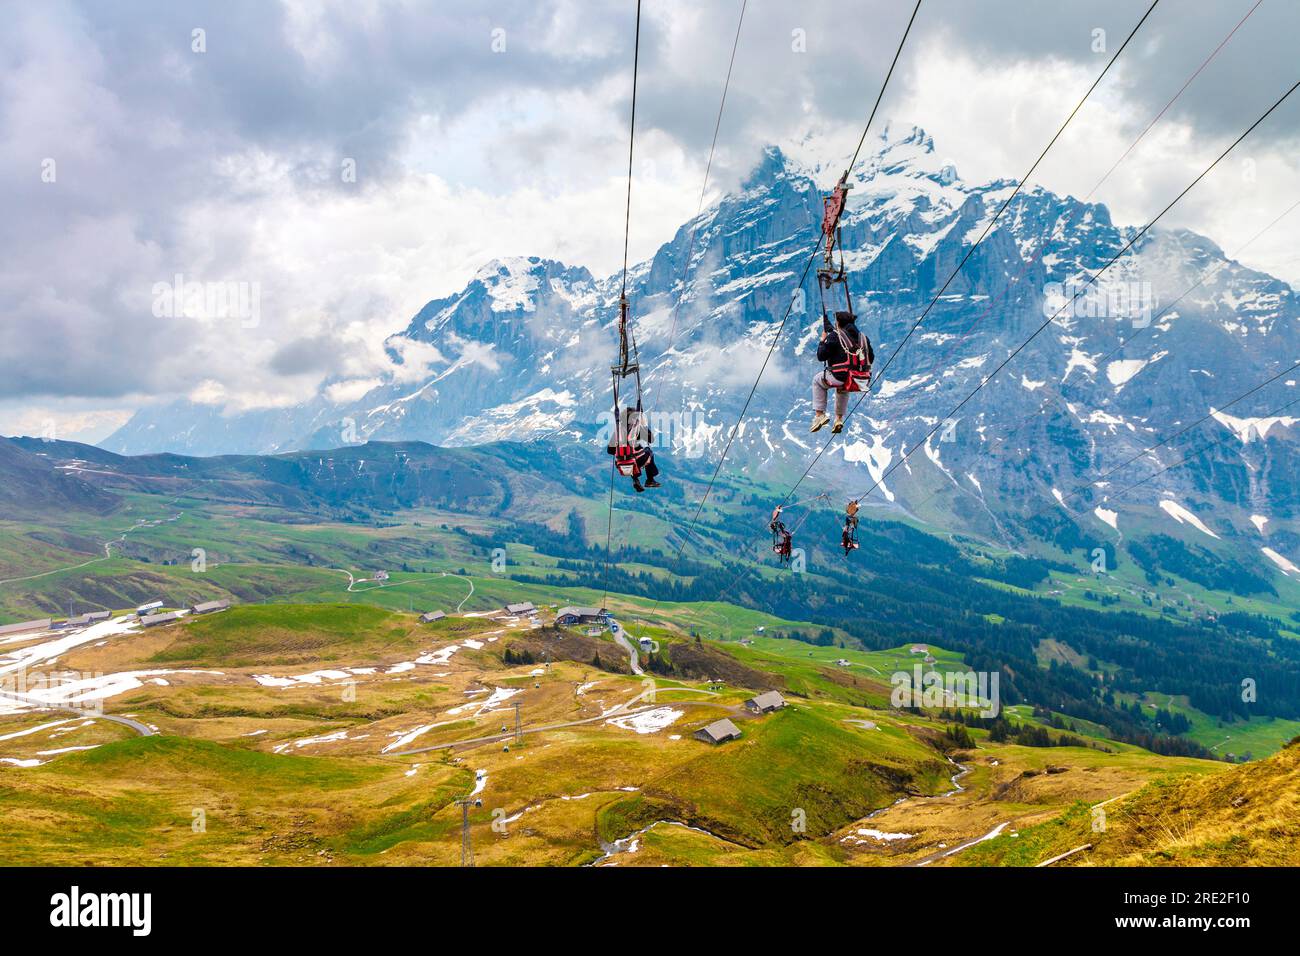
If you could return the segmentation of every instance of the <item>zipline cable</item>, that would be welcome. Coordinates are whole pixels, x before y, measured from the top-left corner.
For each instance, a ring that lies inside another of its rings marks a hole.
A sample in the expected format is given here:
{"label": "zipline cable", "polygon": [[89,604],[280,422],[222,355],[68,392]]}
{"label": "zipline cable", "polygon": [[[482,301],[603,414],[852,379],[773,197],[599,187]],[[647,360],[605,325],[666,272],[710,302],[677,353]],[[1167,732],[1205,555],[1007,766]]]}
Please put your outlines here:
{"label": "zipline cable", "polygon": [[[737,419],[731,430],[707,487],[690,521],[691,528],[698,519],[706,503],[754,396],[765,371],[779,342],[794,305],[796,297],[792,296],[772,339],[771,343]],[[917,1],[874,104],[852,158],[855,162],[891,79],[923,0]],[[798,288],[802,287],[821,247],[823,234],[819,233],[816,243],[803,269]],[[852,167],[852,162],[846,171],[846,178]]]}
{"label": "zipline cable", "polygon": [[[687,290],[687,281],[697,233],[706,195],[722,119],[724,112],[748,0],[742,0],[734,38],[705,170],[703,182],[684,257],[679,292],[673,312],[670,334],[664,352],[670,351],[675,339],[679,315]],[[663,363],[662,363],[646,375],[647,381]]]}
{"label": "zipline cable", "polygon": [[866,497],[898,468],[908,460],[918,447],[923,447],[933,435],[995,377],[1063,312],[1069,307],[1120,258],[1134,246],[1171,209],[1206,176],[1239,144],[1274,112],[1300,85],[1299,80],[1285,92],[1149,222],[1123,245],[1097,272],[1091,275],[1070,300],[1059,308],[969,393],[942,418],[935,427],[877,479],[867,491],[853,500],[859,502]]}
{"label": "zipline cable", "polygon": [[639,42],[641,1],[637,0],[634,42],[634,56],[631,107],[625,216],[625,237],[623,253],[622,281],[621,292],[625,297],[627,289],[628,257],[630,234],[630,210],[633,176],[633,155],[635,136],[635,124],[639,59]]}
{"label": "zipline cable", "polygon": [[[675,338],[678,316],[686,294],[686,283],[695,242],[696,234],[706,194],[732,75],[748,1],[742,0],[725,79],[708,156],[696,214],[688,241],[677,300],[674,308],[672,328],[665,352],[670,349]],[[631,524],[624,528],[623,547],[627,544]],[[609,575],[607,565],[605,592],[607,600]],[[646,376],[647,382],[660,366],[656,366]],[[609,549],[609,540],[607,535],[607,552]]]}
{"label": "zipline cable", "polygon": [[[1300,206],[1300,200],[1297,200],[1228,256],[1203,273],[1196,281],[1154,315],[1144,327],[1096,360],[1094,364],[1099,368],[1105,365],[1108,360],[1132,344],[1136,338],[1151,328],[1189,295],[1234,262],[1248,248],[1257,240]],[[1063,504],[1098,482],[1103,481],[1131,462],[1157,448],[1180,437],[1182,431],[1146,448],[1135,457],[1080,485],[1059,500]],[[938,489],[910,509],[919,516],[920,509],[949,488],[945,486]],[[1048,387],[1049,394],[1056,400],[1069,406],[1061,390]],[[1220,411],[1236,404],[1257,389],[1252,390],[1220,406]],[[1042,513],[1040,509],[1030,515]]]}
{"label": "zipline cable", "polygon": [[[1181,466],[1212,448],[1224,443],[1231,438],[1238,437],[1233,431],[1229,434],[1208,443],[1170,465],[1164,466],[1155,472],[1105,497],[1104,501],[1119,497],[1173,469]],[[1275,417],[1280,413],[1300,403],[1300,398],[1296,398],[1272,410],[1262,417]],[[1070,512],[1074,515],[1080,517],[1087,512]]]}
{"label": "zipline cable", "polygon": [[[626,297],[630,232],[630,211],[633,176],[633,156],[635,137],[635,122],[638,72],[639,68],[639,44],[641,9],[641,0],[637,0],[635,17],[634,52],[629,138],[627,184],[625,214],[625,234],[623,250],[622,284],[621,301],[625,305]],[[601,607],[608,598],[609,577],[612,554],[612,521],[614,501],[614,478],[617,468],[617,461],[611,461],[611,468],[604,575],[605,592]],[[626,337],[622,337],[620,345],[620,358],[625,372],[627,368]],[[618,399],[618,377],[614,379],[614,389],[616,408]],[[626,318],[620,305],[620,320]],[[639,396],[639,375],[638,371],[638,400]],[[619,428],[616,420],[613,427]],[[635,338],[632,346],[635,350]]]}
{"label": "zipline cable", "polygon": [[[687,543],[707,501],[764,373],[791,313],[796,299],[792,296],[753,384],[736,421],[732,428],[703,495],[683,534],[674,559],[680,561]],[[922,0],[917,0],[890,64],[846,173],[846,178],[857,158],[879,108],[921,7]],[[819,231],[817,239],[801,274],[798,288],[802,288],[821,248],[823,233]],[[661,602],[657,599],[650,613],[652,614]]]}
{"label": "zipline cable", "polygon": [[[1143,15],[1027,171],[1017,182],[1015,188],[1005,200],[923,311],[894,349],[879,372],[875,374],[861,396],[844,417],[845,422],[868,397],[882,379],[894,360],[922,324],[995,225],[1071,122],[1081,109],[1157,6],[1160,0],[1154,0]],[[837,437],[832,432],[786,497],[786,501],[796,491]]]}

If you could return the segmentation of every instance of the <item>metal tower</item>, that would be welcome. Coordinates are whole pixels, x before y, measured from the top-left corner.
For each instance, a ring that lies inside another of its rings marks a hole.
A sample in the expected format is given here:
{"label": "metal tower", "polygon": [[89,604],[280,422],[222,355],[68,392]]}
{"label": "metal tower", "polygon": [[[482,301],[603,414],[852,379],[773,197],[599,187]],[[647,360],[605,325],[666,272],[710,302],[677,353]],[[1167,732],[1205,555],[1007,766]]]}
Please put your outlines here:
{"label": "metal tower", "polygon": [[454,803],[462,809],[462,829],[461,867],[474,867],[474,858],[468,814],[469,809],[475,802],[472,797],[457,798]]}

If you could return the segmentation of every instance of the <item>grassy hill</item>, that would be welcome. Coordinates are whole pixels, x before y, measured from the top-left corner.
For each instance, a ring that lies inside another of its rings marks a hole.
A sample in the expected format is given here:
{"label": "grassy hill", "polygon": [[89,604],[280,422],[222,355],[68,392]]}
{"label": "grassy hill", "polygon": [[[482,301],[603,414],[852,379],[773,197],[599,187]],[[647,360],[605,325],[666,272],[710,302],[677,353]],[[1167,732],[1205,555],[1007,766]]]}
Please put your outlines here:
{"label": "grassy hill", "polygon": [[357,604],[322,604],[314,605],[256,605],[235,607],[224,613],[196,618],[170,630],[176,639],[148,659],[150,663],[198,666],[263,666],[302,663],[327,663],[364,654],[391,654],[414,650],[428,637],[429,628],[408,616],[402,617],[374,607]]}
{"label": "grassy hill", "polygon": [[[1172,850],[1152,834],[1180,832],[1177,859],[1211,847],[1258,856],[1257,843],[1291,835],[1297,748],[1269,762],[1240,767],[1154,754],[1076,726],[1072,746],[1028,746],[953,724],[943,711],[892,708],[887,674],[921,662],[908,645],[871,652],[766,636],[692,638],[690,607],[673,607],[674,626],[651,628],[666,661],[707,660],[723,684],[700,675],[640,677],[628,673],[626,652],[607,634],[567,643],[515,616],[454,614],[434,624],[362,601],[250,605],[148,631],[133,631],[63,651],[58,665],[83,672],[139,674],[105,708],[157,728],[160,736],[130,739],[128,728],[96,719],[25,713],[0,719],[0,861],[21,864],[456,864],[460,854],[458,797],[474,791],[483,802],[469,813],[476,858],[486,865],[673,864],[754,865],[882,865],[920,862],[1001,825],[1019,836],[980,843],[940,863],[1036,863],[1070,847],[1088,821],[1087,801],[1111,801],[1112,825],[1094,860],[1124,862]],[[742,702],[767,685],[782,687],[789,706],[765,716],[752,715]],[[741,738],[716,746],[694,739],[695,730],[723,716],[737,724]],[[969,664],[937,644],[928,649],[938,672]],[[763,617],[767,633],[810,632],[810,625]],[[700,616],[725,633],[718,606],[704,606]],[[513,736],[515,702],[526,734]],[[1017,724],[1040,720],[1016,707]],[[593,664],[592,645],[611,666]],[[507,658],[529,647],[527,663]]]}
{"label": "grassy hill", "polygon": [[117,497],[98,488],[74,474],[58,468],[49,455],[37,453],[50,444],[37,439],[31,440],[33,448],[24,447],[20,441],[0,437],[0,519],[28,520],[37,517],[71,511],[105,514],[114,510],[120,504]]}
{"label": "grassy hill", "polygon": [[1002,836],[973,848],[960,858],[960,865],[1033,865],[1076,850],[1055,865],[1092,866],[1300,866],[1300,739],[1268,758],[1215,773],[1170,776],[1154,781],[1128,795],[1095,805],[1079,802],[1051,820],[1020,830],[1014,839]]}

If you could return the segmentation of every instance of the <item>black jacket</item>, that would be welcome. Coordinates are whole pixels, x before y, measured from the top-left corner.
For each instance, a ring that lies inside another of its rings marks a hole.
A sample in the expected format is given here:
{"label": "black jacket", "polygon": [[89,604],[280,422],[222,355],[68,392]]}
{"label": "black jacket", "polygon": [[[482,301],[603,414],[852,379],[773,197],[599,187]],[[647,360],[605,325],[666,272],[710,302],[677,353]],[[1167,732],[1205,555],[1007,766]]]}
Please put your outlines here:
{"label": "black jacket", "polygon": [[[829,366],[845,362],[849,359],[833,328],[823,340],[819,342],[817,353],[817,359]],[[869,341],[857,327],[855,323],[849,323],[839,327],[850,343],[866,342],[867,359],[869,364],[874,361],[874,355]]]}

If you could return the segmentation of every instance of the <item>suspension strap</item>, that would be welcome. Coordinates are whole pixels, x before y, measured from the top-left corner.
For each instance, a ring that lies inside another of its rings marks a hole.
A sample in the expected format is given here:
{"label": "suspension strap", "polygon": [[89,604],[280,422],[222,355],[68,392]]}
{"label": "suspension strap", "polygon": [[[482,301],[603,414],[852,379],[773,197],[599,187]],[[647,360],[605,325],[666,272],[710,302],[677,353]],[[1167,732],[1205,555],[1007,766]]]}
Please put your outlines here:
{"label": "suspension strap", "polygon": [[[847,180],[848,174],[846,170],[830,194],[822,199],[824,204],[822,226],[824,240],[822,265],[818,270],[818,282],[824,319],[826,315],[824,291],[836,283],[843,285],[847,310],[853,312],[851,297],[849,293],[841,239],[840,221],[846,205],[848,191],[851,187]],[[834,259],[837,248],[841,252],[838,266]]]}
{"label": "suspension strap", "polygon": [[847,192],[852,186],[847,182],[848,171],[846,170],[829,196],[823,198],[824,206],[822,229],[826,242],[825,255],[829,266],[830,257],[838,235],[839,221],[846,204]]}
{"label": "suspension strap", "polygon": [[610,368],[616,379],[632,376],[635,378],[636,397],[636,407],[639,412],[642,408],[642,393],[638,353],[634,334],[629,321],[629,308],[626,295],[621,295],[619,305],[619,348],[617,364]]}

